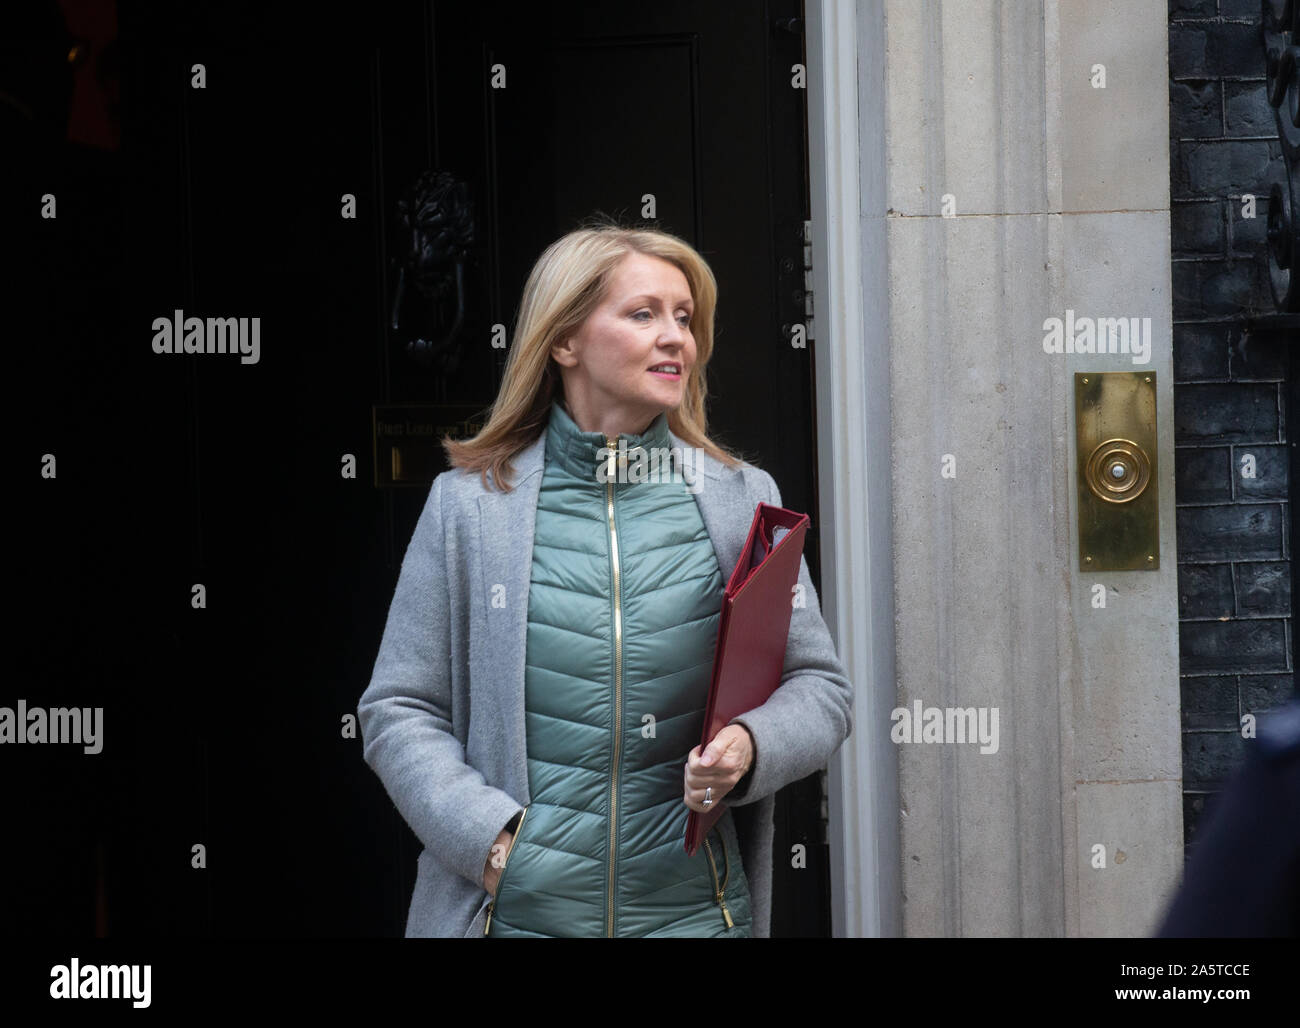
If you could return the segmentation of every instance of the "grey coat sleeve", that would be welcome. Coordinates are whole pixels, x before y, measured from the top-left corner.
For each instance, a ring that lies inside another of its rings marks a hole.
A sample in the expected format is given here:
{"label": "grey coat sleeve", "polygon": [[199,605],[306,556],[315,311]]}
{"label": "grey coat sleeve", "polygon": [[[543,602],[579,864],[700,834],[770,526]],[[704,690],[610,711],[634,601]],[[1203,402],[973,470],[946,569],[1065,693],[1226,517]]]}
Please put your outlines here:
{"label": "grey coat sleeve", "polygon": [[464,748],[452,729],[451,636],[440,476],[434,481],[403,560],[371,680],[359,701],[358,710],[365,762],[376,772],[400,814],[433,858],[481,888],[485,866],[498,833],[521,807],[509,794],[486,783],[481,773],[466,763]]}
{"label": "grey coat sleeve", "polygon": [[[821,613],[818,597],[810,578],[806,561],[801,555],[798,581],[803,587],[804,606],[793,607],[781,684],[764,704],[731,720],[747,728],[756,742],[752,768],[724,798],[728,806],[739,806],[753,803],[823,768],[852,730],[852,688]],[[782,507],[778,486],[767,472],[754,468],[767,493],[765,502]]]}

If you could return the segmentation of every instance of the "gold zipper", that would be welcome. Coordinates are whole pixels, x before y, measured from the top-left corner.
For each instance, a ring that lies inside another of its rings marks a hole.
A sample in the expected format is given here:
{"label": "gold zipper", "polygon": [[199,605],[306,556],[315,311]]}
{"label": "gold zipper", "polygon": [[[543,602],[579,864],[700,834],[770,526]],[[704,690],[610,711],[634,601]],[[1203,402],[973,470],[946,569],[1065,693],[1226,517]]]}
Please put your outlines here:
{"label": "gold zipper", "polygon": [[522,829],[529,807],[525,806],[522,812],[518,823],[514,832],[499,874],[496,889],[489,903],[487,917],[484,930],[484,936],[489,934],[491,920],[494,910],[496,899],[500,893],[503,878],[514,846]]}
{"label": "gold zipper", "polygon": [[726,906],[724,896],[726,885],[729,878],[729,859],[725,839],[719,829],[718,834],[722,845],[724,860],[724,876],[721,886],[718,885],[716,865],[707,836],[704,842],[714,881],[717,900],[721,908],[725,923],[729,929],[734,927],[734,922]]}
{"label": "gold zipper", "polygon": [[614,936],[616,828],[617,822],[617,786],[621,744],[622,619],[620,587],[620,569],[614,513],[614,479],[616,438],[606,436],[610,452],[607,480],[607,517],[609,526],[614,585],[615,641],[616,662],[615,693],[615,736],[610,798],[609,860],[607,894],[607,937]]}

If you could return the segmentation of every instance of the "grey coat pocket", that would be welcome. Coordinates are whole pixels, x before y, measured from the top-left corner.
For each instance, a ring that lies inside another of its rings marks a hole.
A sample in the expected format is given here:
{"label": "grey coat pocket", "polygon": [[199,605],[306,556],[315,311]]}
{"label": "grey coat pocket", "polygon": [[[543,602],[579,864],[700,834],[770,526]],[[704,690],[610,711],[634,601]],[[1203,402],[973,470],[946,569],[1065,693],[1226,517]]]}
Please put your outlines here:
{"label": "grey coat pocket", "polygon": [[490,935],[491,918],[496,909],[497,900],[501,897],[514,848],[522,835],[529,811],[531,805],[524,807],[517,827],[511,838],[511,842],[508,848],[498,877],[495,894],[491,897],[486,909],[486,913],[483,931],[484,935]]}
{"label": "grey coat pocket", "polygon": [[485,893],[476,913],[468,928],[464,934],[463,938],[482,938],[485,933],[485,925],[488,907],[493,897]]}

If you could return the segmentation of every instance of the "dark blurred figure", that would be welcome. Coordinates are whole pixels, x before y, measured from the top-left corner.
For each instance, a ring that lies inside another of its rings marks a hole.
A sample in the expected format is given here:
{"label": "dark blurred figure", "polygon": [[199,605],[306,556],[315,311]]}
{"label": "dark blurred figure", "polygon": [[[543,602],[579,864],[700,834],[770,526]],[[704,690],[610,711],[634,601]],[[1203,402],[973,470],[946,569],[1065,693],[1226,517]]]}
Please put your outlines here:
{"label": "dark blurred figure", "polygon": [[1259,716],[1256,740],[1248,748],[1246,760],[1206,812],[1206,825],[1200,829],[1186,868],[1183,882],[1170,907],[1157,937],[1275,937],[1300,935],[1300,699],[1298,695],[1278,711]]}

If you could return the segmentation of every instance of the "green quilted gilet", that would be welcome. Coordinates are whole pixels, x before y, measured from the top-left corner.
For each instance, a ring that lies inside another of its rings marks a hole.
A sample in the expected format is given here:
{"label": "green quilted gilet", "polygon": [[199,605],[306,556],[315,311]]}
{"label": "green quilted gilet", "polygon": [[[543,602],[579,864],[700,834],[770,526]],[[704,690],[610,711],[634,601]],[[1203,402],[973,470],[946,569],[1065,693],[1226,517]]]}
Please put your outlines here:
{"label": "green quilted gilet", "polygon": [[609,470],[603,435],[582,431],[556,402],[546,432],[545,468],[537,506],[528,610],[525,692],[527,758],[531,799],[504,862],[485,933],[491,937],[751,936],[751,898],[729,809],[694,858],[686,855],[683,841],[688,809],[683,802],[686,755],[700,740],[717,634],[724,580],[690,486],[664,461],[658,475],[636,481],[637,446],[666,455],[673,444],[662,413],[641,436],[622,436],[632,461],[608,483],[598,478],[598,466]]}

